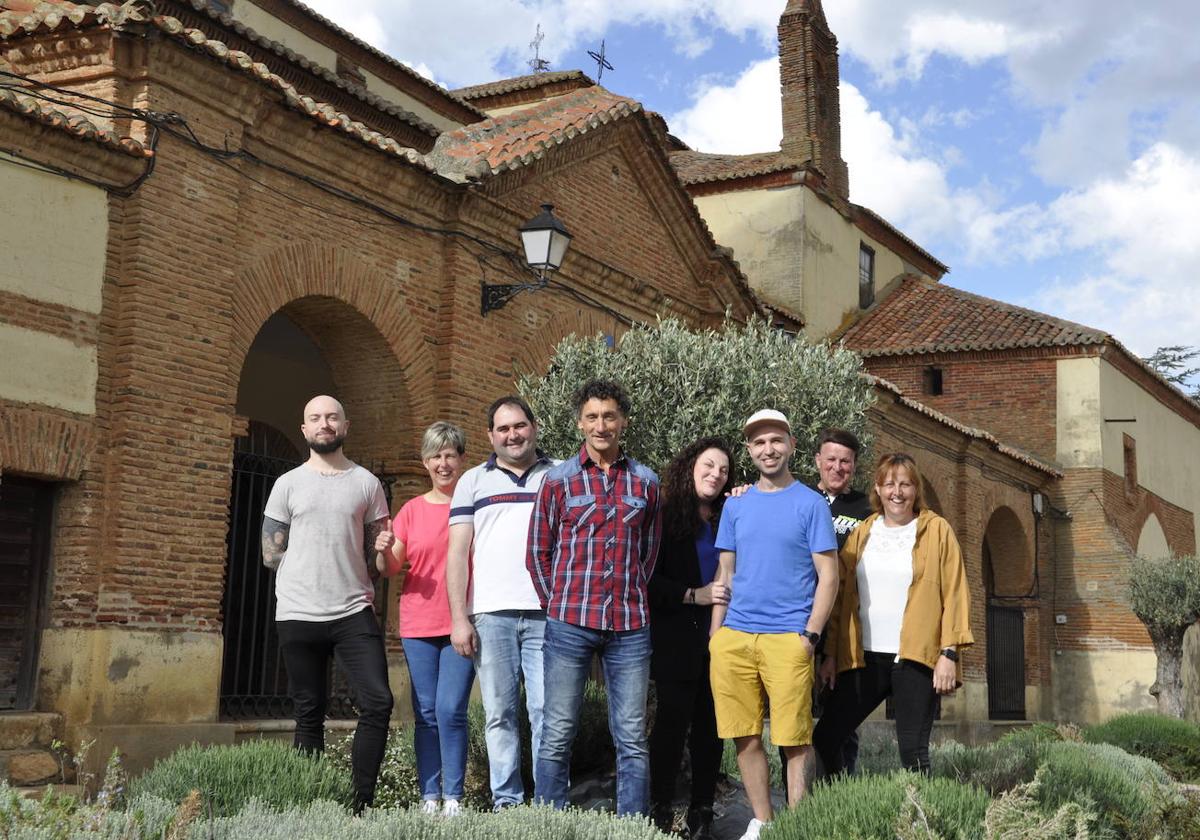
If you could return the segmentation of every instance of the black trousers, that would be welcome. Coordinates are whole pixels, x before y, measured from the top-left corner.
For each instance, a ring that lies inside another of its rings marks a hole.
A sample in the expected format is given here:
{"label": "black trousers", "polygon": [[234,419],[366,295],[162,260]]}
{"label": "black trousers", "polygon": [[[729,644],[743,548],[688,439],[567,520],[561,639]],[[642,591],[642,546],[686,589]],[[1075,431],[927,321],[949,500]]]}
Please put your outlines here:
{"label": "black trousers", "polygon": [[379,770],[384,755],[393,700],[388,681],[386,659],[381,632],[372,609],[367,607],[360,612],[342,619],[327,622],[279,621],[277,626],[282,656],[288,676],[289,693],[293,701],[296,726],[294,744],[301,751],[320,752],[324,747],[324,727],[328,698],[328,661],[332,655],[347,678],[360,715],[352,747],[352,779],[355,811],[373,803]]}
{"label": "black trousers", "polygon": [[714,704],[707,667],[696,680],[656,679],[656,713],[650,740],[651,802],[667,806],[673,799],[685,744],[689,746],[692,773],[690,805],[712,807],[723,750],[723,742],[717,734]]}
{"label": "black trousers", "polygon": [[845,672],[838,676],[835,689],[814,732],[814,745],[830,775],[843,771],[842,745],[846,738],[890,695],[894,701],[896,734],[901,762],[904,768],[926,774],[930,773],[929,742],[933,723],[939,707],[939,698],[933,687],[932,670],[923,664],[908,660],[895,661],[895,655],[867,651],[865,667]]}

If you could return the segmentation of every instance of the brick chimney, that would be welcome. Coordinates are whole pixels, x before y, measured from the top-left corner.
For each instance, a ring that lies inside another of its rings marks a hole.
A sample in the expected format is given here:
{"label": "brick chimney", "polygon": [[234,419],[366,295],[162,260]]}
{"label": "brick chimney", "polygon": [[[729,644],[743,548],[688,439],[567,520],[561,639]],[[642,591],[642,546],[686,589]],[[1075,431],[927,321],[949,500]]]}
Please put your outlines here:
{"label": "brick chimney", "polygon": [[797,163],[809,163],[824,175],[832,191],[844,200],[849,198],[848,168],[840,154],[840,117],[837,39],[828,27],[820,0],[789,0],[778,27],[783,127],[781,149],[785,157]]}

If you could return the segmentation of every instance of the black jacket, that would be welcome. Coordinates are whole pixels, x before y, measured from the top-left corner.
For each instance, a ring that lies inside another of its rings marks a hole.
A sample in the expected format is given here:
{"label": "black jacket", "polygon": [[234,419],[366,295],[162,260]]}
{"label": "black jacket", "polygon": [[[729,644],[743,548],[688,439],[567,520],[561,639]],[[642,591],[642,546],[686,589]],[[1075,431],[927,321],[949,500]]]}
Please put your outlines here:
{"label": "black jacket", "polygon": [[682,599],[687,589],[701,587],[699,563],[694,536],[681,540],[665,535],[649,586],[651,619],[650,624],[652,645],[651,674],[655,680],[664,679],[683,680],[698,679],[708,667],[708,647],[711,607],[685,604]]}

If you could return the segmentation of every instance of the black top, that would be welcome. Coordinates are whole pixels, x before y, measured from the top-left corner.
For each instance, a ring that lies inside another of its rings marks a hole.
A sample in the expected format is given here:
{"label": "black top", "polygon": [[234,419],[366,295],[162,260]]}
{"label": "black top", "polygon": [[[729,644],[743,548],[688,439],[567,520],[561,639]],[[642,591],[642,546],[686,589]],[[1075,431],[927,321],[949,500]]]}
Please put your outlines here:
{"label": "black top", "polygon": [[648,585],[651,616],[650,628],[652,644],[651,675],[655,680],[666,679],[683,680],[698,679],[708,667],[708,648],[711,607],[687,604],[682,601],[686,590],[701,587],[699,563],[694,536],[682,540],[665,534],[655,568]]}
{"label": "black top", "polygon": [[854,490],[838,495],[831,500],[824,492],[814,485],[812,489],[821,494],[829,503],[839,550],[843,547],[849,536],[858,525],[872,514],[869,497],[865,493]]}

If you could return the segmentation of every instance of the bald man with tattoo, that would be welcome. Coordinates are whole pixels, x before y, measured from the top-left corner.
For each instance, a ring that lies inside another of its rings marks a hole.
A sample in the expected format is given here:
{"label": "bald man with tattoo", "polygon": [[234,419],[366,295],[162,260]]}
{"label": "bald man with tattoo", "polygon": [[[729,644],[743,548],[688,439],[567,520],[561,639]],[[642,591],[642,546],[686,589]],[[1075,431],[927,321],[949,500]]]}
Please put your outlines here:
{"label": "bald man with tattoo", "polygon": [[334,656],[350,684],[360,715],[352,749],[352,777],[355,813],[372,804],[393,705],[381,632],[373,610],[376,541],[381,533],[389,535],[387,502],[381,484],[373,474],[346,458],[341,449],[350,424],[342,404],[330,396],[316,396],[305,407],[301,431],[311,451],[307,462],[279,477],[272,489],[265,509],[262,536],[263,563],[275,571],[276,617],[280,646],[294,706],[296,748],[308,752],[322,752],[328,692],[328,657]]}

